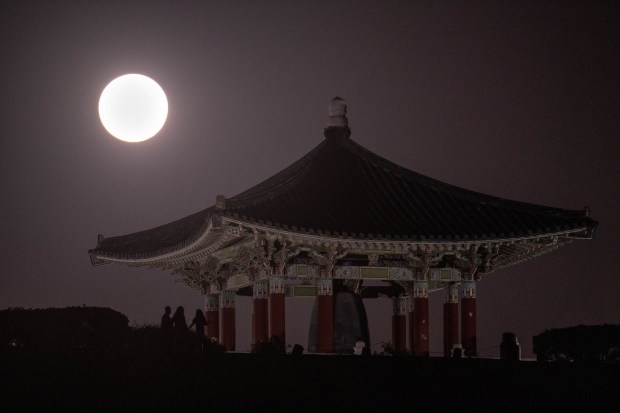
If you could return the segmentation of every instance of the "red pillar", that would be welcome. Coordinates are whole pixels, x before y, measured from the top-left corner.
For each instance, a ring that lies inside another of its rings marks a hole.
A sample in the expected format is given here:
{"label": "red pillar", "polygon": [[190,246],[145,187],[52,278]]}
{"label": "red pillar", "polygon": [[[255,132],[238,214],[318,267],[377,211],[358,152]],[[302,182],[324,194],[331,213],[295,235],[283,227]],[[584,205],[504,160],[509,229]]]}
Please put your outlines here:
{"label": "red pillar", "polygon": [[236,351],[236,334],[235,311],[235,290],[223,290],[221,294],[222,322],[220,341],[225,347],[227,351]]}
{"label": "red pillar", "polygon": [[252,321],[253,325],[252,344],[255,344],[268,341],[268,293],[269,288],[267,280],[261,281],[255,282],[253,286],[253,308]]}
{"label": "red pillar", "polygon": [[284,278],[280,276],[272,276],[269,281],[269,315],[270,321],[269,338],[277,337],[284,348],[285,348],[285,301]]}
{"label": "red pillar", "polygon": [[207,323],[206,332],[206,336],[209,338],[214,338],[219,341],[219,304],[220,294],[211,293],[207,293],[205,297],[205,311]]}
{"label": "red pillar", "polygon": [[425,280],[416,280],[414,283],[414,337],[413,356],[429,357],[429,312],[428,289],[428,282]]}
{"label": "red pillar", "polygon": [[444,346],[444,357],[451,357],[452,353],[452,349],[454,345],[459,343],[458,305],[458,285],[454,284],[445,285],[444,316],[444,330],[443,334]]}
{"label": "red pillar", "polygon": [[408,321],[409,349],[412,355],[413,354],[415,339],[415,315],[413,301],[413,297],[414,296],[410,295],[408,301]]}
{"label": "red pillar", "polygon": [[333,286],[332,279],[328,278],[317,278],[317,322],[318,326],[317,345],[317,351],[320,353],[333,353],[334,335],[334,319],[333,296]]}
{"label": "red pillar", "polygon": [[461,344],[462,344],[465,356],[473,357],[477,357],[476,328],[476,287],[474,281],[463,281],[464,296],[461,301],[461,315],[462,329]]}
{"label": "red pillar", "polygon": [[392,342],[394,351],[398,353],[406,351],[406,345],[407,337],[406,333],[407,311],[407,307],[408,297],[400,295],[393,298],[392,332]]}

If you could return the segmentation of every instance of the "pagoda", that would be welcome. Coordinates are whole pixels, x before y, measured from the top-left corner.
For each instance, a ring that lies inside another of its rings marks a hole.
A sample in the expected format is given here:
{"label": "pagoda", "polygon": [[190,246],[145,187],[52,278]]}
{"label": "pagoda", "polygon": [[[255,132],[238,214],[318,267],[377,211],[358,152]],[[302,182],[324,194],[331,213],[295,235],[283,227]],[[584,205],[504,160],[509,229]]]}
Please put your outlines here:
{"label": "pagoda", "polygon": [[338,292],[345,291],[364,297],[388,296],[393,300],[392,343],[395,351],[409,350],[415,356],[429,356],[429,292],[444,290],[444,354],[448,356],[455,345],[461,345],[466,355],[476,356],[476,285],[483,277],[503,268],[553,251],[578,239],[591,239],[598,223],[589,217],[589,210],[568,210],[515,201],[478,193],[429,178],[391,162],[352,141],[344,99],[336,97],[329,104],[329,115],[323,141],[306,155],[275,175],[233,197],[218,196],[213,206],[176,221],[144,231],[109,238],[99,235],[97,246],[89,251],[92,265],[114,264],[151,267],[169,271],[205,295],[205,310],[208,320],[207,335],[217,339],[229,350],[235,350],[235,297],[240,294],[253,295],[252,340],[254,344],[274,338],[285,342],[285,297],[312,297],[316,298],[314,331],[317,353],[333,353],[335,340],[334,303]]}

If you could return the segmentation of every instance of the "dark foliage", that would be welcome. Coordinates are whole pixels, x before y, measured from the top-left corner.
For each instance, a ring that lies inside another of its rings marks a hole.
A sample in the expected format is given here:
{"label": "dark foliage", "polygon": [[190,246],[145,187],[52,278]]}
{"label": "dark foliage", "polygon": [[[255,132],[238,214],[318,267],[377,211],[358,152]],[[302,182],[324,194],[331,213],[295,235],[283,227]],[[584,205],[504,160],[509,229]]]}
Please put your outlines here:
{"label": "dark foliage", "polygon": [[[183,410],[244,411],[255,409],[258,400],[263,411],[400,411],[405,406],[415,406],[416,411],[529,411],[534,406],[554,406],[550,411],[616,412],[620,366],[601,363],[505,363],[497,360],[471,359],[416,358],[412,357],[287,355],[275,338],[254,348],[256,354],[226,353],[221,345],[190,333],[164,335],[158,326],[127,327],[127,318],[109,309],[65,309],[61,317],[69,326],[82,325],[65,314],[95,311],[117,322],[97,324],[87,317],[89,327],[64,344],[73,346],[71,351],[47,345],[45,340],[57,333],[41,336],[37,341],[24,334],[20,346],[13,346],[17,339],[6,340],[7,332],[21,331],[18,327],[33,314],[56,313],[50,310],[12,310],[0,313],[0,329],[4,351],[0,352],[0,411],[86,410],[91,411],[179,411]],[[116,345],[80,345],[88,340],[103,337],[108,328],[112,331]],[[45,319],[56,324],[56,330],[69,330],[48,314]],[[267,358],[262,354],[283,354]]]}
{"label": "dark foliage", "polygon": [[224,354],[226,351],[225,347],[218,342],[205,337],[200,337],[190,332],[180,333],[163,334],[159,326],[147,325],[132,327],[124,342],[124,350],[130,356],[143,357],[174,356],[172,355],[184,356],[191,354],[202,354],[207,355]]}
{"label": "dark foliage", "polygon": [[274,336],[269,341],[265,341],[259,342],[253,345],[251,352],[255,354],[269,355],[280,354],[285,354],[285,349],[283,344],[278,337]]}
{"label": "dark foliage", "polygon": [[620,346],[620,325],[598,325],[590,326],[580,325],[572,327],[546,330],[542,333],[533,337],[533,350],[539,361],[602,361],[617,362],[617,350]]}
{"label": "dark foliage", "polygon": [[206,338],[199,337],[189,332],[164,335],[159,327],[148,325],[129,327],[127,317],[121,313],[108,308],[86,307],[68,307],[70,308],[28,309],[17,308],[0,311],[0,352],[26,352],[33,354],[58,355],[79,353],[88,354],[114,353],[119,355],[123,353],[127,356],[157,356],[188,353],[221,354],[225,353],[225,347]]}
{"label": "dark foliage", "polygon": [[266,411],[309,412],[391,412],[410,410],[425,412],[522,412],[526,411],[579,412],[618,412],[617,396],[620,366],[601,363],[540,363],[526,362],[506,363],[498,360],[476,359],[458,359],[338,355],[324,356],[310,354],[269,356],[233,353],[215,356],[199,352],[174,352],[167,356],[129,351],[120,353],[100,352],[85,352],[57,357],[45,357],[27,352],[12,352],[0,354],[0,411],[59,411],[118,412],[193,411],[224,412]]}
{"label": "dark foliage", "polygon": [[124,343],[130,330],[127,317],[121,313],[108,308],[88,307],[69,307],[66,308],[30,309],[15,308],[0,311],[0,348],[18,350],[18,349],[45,352],[75,351],[81,349],[94,349],[99,350],[116,348]]}

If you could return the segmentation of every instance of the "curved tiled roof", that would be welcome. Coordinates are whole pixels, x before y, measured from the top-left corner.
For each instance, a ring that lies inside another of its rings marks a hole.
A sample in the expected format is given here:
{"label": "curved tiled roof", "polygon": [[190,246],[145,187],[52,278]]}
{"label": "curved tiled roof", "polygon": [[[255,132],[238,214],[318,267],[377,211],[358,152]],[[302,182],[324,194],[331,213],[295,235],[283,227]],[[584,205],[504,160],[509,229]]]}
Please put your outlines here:
{"label": "curved tiled roof", "polygon": [[394,238],[435,241],[509,238],[566,231],[587,227],[593,229],[596,223],[586,216],[585,211],[554,208],[503,199],[471,191],[441,182],[401,167],[369,151],[343,135],[332,134],[304,157],[279,173],[250,189],[226,201],[226,214],[256,222],[262,222],[300,232],[323,231],[355,238]]}
{"label": "curved tiled roof", "polygon": [[[589,218],[584,210],[567,210],[508,200],[471,191],[435,180],[399,166],[369,151],[348,138],[350,130],[346,128],[326,128],[326,139],[301,159],[265,181],[227,200],[222,215],[300,233],[322,233],[362,239],[395,239],[421,241],[452,241],[487,240],[523,237],[562,232],[586,228],[590,236],[597,223]],[[130,254],[153,254],[179,248],[190,243],[199,236],[214,209],[210,208],[179,220],[147,231],[102,240],[91,253],[107,256]]]}
{"label": "curved tiled roof", "polygon": [[155,228],[122,236],[106,238],[100,237],[97,247],[89,251],[90,254],[119,258],[138,258],[156,256],[173,252],[183,248],[197,240],[205,232],[213,208],[209,208],[181,219]]}

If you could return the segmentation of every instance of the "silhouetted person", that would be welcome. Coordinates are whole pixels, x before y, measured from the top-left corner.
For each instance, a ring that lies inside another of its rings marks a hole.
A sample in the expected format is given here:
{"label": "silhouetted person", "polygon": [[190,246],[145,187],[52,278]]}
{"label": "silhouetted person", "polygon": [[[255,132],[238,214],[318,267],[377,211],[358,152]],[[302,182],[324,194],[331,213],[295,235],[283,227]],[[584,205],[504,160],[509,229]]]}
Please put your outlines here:
{"label": "silhouetted person", "polygon": [[180,333],[186,333],[188,329],[184,313],[184,308],[180,305],[176,310],[172,318],[173,328],[175,332]]}
{"label": "silhouetted person", "polygon": [[459,359],[463,357],[463,350],[461,346],[459,345],[454,345],[452,351],[452,358],[457,359]]}
{"label": "silhouetted person", "polygon": [[165,308],[165,312],[161,319],[161,324],[160,326],[162,334],[168,336],[172,332],[173,326],[173,322],[171,316],[170,317],[171,312],[171,308],[170,306],[166,306]]}
{"label": "silhouetted person", "polygon": [[195,325],[195,327],[196,335],[200,337],[204,337],[205,333],[205,328],[208,323],[202,311],[203,310],[197,309],[196,314],[191,323],[189,327],[191,330],[191,327]]}
{"label": "silhouetted person", "polygon": [[285,348],[284,343],[280,336],[276,335],[272,335],[270,339],[270,343],[272,346],[274,352],[278,354],[283,353],[285,353]]}

